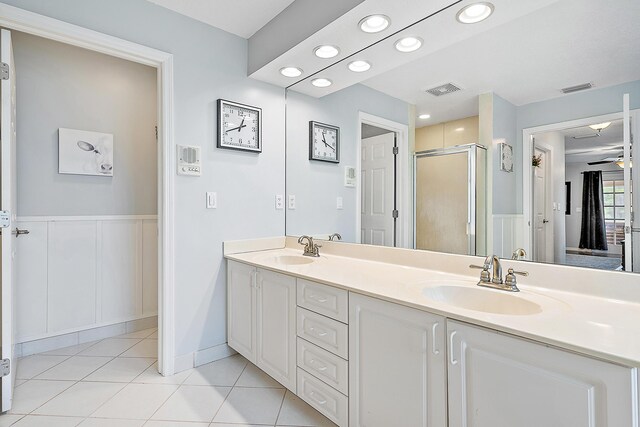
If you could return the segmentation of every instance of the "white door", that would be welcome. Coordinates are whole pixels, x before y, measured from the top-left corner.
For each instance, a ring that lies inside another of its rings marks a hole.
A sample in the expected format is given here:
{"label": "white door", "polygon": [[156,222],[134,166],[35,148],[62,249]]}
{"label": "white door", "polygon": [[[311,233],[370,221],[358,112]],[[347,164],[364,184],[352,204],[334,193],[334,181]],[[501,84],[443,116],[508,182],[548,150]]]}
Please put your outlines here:
{"label": "white door", "polygon": [[551,229],[549,221],[548,184],[547,180],[548,164],[549,159],[546,151],[541,150],[540,148],[534,147],[534,154],[536,158],[540,158],[540,165],[533,168],[534,219],[534,261],[543,262],[553,262],[553,255],[549,253],[549,244],[551,244],[549,233]]}
{"label": "white door", "polygon": [[446,369],[445,318],[429,313],[361,295],[349,293],[349,423],[350,427],[369,426],[416,426],[437,427],[446,426]]}
{"label": "white door", "polygon": [[447,320],[448,343],[448,393],[449,427],[563,427],[636,426],[636,373],[634,369],[575,354],[482,328]]}
{"label": "white door", "polygon": [[393,215],[395,191],[394,178],[394,156],[395,134],[391,132],[386,134],[368,138],[362,140],[361,184],[362,188],[362,218],[361,222],[362,232],[361,243],[386,246],[395,246],[394,240],[395,228]]}
{"label": "white door", "polygon": [[254,267],[234,261],[227,261],[227,313],[228,345],[253,363],[256,361],[256,333],[255,329],[256,279],[256,270]]}
{"label": "white door", "polygon": [[[632,264],[629,270],[640,274],[640,212],[637,212],[632,219],[631,239],[632,249]],[[632,206],[636,207],[635,212],[640,208],[640,167],[631,168],[631,181],[636,183],[636,190],[632,192]],[[640,154],[637,150],[640,150],[640,146],[638,146],[637,141],[638,135],[640,135],[640,110],[636,110],[633,114],[632,126],[633,126],[631,134],[635,136],[636,143],[636,159],[640,159]]]}
{"label": "white door", "polygon": [[256,365],[290,390],[296,393],[296,278],[265,270],[259,269],[257,273],[257,340]]}
{"label": "white door", "polygon": [[[11,33],[3,29],[0,34],[0,62],[8,66],[9,78],[1,80],[0,91],[1,104],[0,135],[1,150],[0,157],[0,183],[1,189],[0,202],[2,210],[10,212],[11,218],[11,228],[15,230],[16,222],[16,151],[16,95],[15,72],[11,39]],[[1,358],[10,360],[11,370],[11,375],[2,377],[1,399],[1,412],[11,409],[13,390],[13,380],[15,376],[14,340],[13,303],[13,294],[12,289],[15,282],[15,273],[14,262],[16,234],[5,228],[2,233],[1,242],[1,319],[2,323],[1,332]]]}

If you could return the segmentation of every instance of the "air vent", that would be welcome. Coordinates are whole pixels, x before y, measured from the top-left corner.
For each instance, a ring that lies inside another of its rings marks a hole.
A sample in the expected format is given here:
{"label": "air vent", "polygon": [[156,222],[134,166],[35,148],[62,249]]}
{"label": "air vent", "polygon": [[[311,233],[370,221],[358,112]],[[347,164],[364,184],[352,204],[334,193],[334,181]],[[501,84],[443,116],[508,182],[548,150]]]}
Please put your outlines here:
{"label": "air vent", "polygon": [[426,90],[426,92],[438,97],[441,96],[456,92],[461,90],[461,88],[452,83],[448,83]]}
{"label": "air vent", "polygon": [[589,89],[593,87],[592,83],[586,83],[578,85],[561,89],[561,91],[565,94],[567,94],[580,91]]}

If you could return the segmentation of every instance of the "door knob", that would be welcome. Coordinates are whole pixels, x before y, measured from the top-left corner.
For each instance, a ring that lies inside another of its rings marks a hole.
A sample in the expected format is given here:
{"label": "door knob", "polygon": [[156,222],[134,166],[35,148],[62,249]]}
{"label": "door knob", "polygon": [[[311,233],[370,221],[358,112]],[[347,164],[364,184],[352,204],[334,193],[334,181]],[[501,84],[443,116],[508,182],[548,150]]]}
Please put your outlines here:
{"label": "door knob", "polygon": [[16,227],[15,230],[12,231],[12,234],[16,235],[16,237],[19,237],[21,235],[26,235],[30,233],[29,230],[21,229],[20,229]]}
{"label": "door knob", "polygon": [[549,220],[543,219],[543,224],[545,224],[549,222]]}

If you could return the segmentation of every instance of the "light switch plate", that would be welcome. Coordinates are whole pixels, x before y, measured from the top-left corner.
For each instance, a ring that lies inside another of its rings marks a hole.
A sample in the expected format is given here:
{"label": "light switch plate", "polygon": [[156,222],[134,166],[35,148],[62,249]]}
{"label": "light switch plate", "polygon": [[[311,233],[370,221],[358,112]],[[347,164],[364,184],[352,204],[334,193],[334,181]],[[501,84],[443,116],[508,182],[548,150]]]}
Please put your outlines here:
{"label": "light switch plate", "polygon": [[207,192],[206,195],[206,208],[209,209],[216,209],[217,207],[217,193],[215,192]]}
{"label": "light switch plate", "polygon": [[281,210],[284,209],[284,196],[282,195],[276,195],[275,198],[275,207],[277,210]]}
{"label": "light switch plate", "polygon": [[289,195],[288,198],[288,208],[289,210],[293,210],[296,209],[296,196],[294,195]]}

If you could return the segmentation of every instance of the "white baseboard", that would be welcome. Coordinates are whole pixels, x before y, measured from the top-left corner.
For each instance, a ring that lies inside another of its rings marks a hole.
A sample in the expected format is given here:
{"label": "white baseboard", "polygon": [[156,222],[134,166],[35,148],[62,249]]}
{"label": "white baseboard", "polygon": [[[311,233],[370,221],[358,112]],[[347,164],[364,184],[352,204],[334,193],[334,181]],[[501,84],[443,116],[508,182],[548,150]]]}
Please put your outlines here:
{"label": "white baseboard", "polygon": [[87,329],[64,334],[37,339],[16,344],[16,357],[23,357],[35,354],[54,350],[93,341],[112,337],[141,330],[153,328],[157,326],[157,316],[151,316],[149,317],[122,322],[105,326]]}
{"label": "white baseboard", "polygon": [[231,356],[238,353],[225,343],[219,345],[200,350],[195,352],[177,356],[174,363],[174,369],[176,373],[196,367]]}

